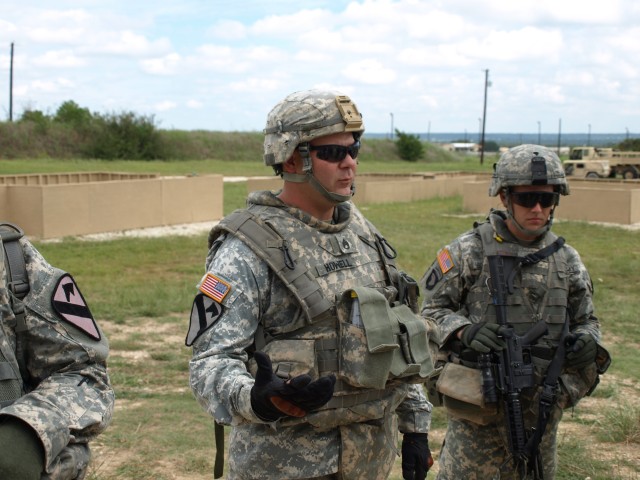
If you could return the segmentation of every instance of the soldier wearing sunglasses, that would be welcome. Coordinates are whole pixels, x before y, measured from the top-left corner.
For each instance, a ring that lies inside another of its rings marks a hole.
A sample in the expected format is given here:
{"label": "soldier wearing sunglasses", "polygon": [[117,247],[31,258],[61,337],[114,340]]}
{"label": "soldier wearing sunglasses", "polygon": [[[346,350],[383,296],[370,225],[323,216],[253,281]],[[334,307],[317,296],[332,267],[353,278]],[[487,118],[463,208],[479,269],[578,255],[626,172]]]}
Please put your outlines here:
{"label": "soldier wearing sunglasses", "polygon": [[[310,90],[290,94],[268,113],[264,144],[264,162],[284,179],[282,190],[253,192],[248,199],[248,208],[228,215],[211,231],[205,273],[194,301],[186,344],[194,346],[189,376],[196,399],[214,417],[217,425],[231,425],[227,479],[387,479],[398,453],[398,432],[402,432],[402,466],[404,478],[424,480],[432,461],[428,443],[431,407],[420,383],[425,383],[432,369],[425,322],[417,313],[418,284],[395,266],[396,251],[350,201],[353,194],[361,137],[365,129],[361,115],[350,97],[331,91]],[[216,476],[221,475],[221,446],[217,441]]]}
{"label": "soldier wearing sunglasses", "polygon": [[[438,364],[445,365],[434,398],[443,403],[449,415],[448,426],[439,461],[438,479],[483,478],[554,478],[556,470],[556,433],[564,409],[574,406],[584,396],[592,392],[609,363],[609,355],[602,346],[599,322],[594,314],[592,282],[578,252],[550,231],[561,196],[569,194],[569,189],[560,160],[552,150],[540,145],[520,145],[504,153],[495,167],[488,195],[499,197],[505,210],[492,210],[487,219],[442,248],[420,282],[425,292],[421,314],[435,326],[439,348]],[[520,390],[516,399],[522,410],[524,442],[538,460],[536,465],[528,464],[525,473],[521,468],[523,458],[514,458],[512,444],[513,422],[509,423],[505,417],[506,404],[489,397],[491,381],[503,373],[495,371],[506,345],[507,332],[525,335],[535,324],[547,332],[523,347],[524,364],[510,366],[515,369],[528,369],[530,384]],[[507,258],[515,266],[504,280],[508,287],[505,311],[509,329],[499,325],[492,281],[499,282],[501,278],[492,279],[490,263],[498,257]]]}

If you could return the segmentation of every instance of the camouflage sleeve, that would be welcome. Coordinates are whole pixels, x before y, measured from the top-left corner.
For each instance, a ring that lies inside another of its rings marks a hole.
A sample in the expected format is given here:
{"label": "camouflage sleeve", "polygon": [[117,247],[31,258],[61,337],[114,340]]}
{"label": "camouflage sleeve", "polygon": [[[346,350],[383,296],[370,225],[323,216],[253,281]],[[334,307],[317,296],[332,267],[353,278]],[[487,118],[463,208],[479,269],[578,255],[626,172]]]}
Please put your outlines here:
{"label": "camouflage sleeve", "polygon": [[221,424],[232,425],[247,422],[261,422],[254,414],[250,404],[250,391],[254,381],[247,369],[245,362],[249,359],[246,350],[252,345],[262,310],[259,300],[269,298],[270,272],[268,266],[258,259],[249,247],[236,238],[228,237],[213,257],[209,257],[207,264],[207,271],[229,282],[230,290],[221,303],[221,310],[214,324],[197,338],[193,345],[193,356],[190,362],[190,384],[193,392],[200,405]]}
{"label": "camouflage sleeve", "polygon": [[569,284],[569,295],[570,331],[574,333],[588,333],[592,335],[599,344],[601,340],[600,324],[598,318],[594,315],[593,294],[593,285],[590,276],[577,251],[573,248],[569,246],[565,246],[568,269],[570,273]]}
{"label": "camouflage sleeve", "polygon": [[405,433],[415,432],[418,433],[428,433],[431,425],[431,417],[432,405],[427,399],[422,384],[410,384],[408,387],[408,395],[398,407],[396,410],[398,417],[398,428],[400,432]]}
{"label": "camouflage sleeve", "polygon": [[49,265],[30,243],[23,241],[23,246],[31,290],[24,300],[26,329],[23,342],[30,388],[28,393],[9,406],[3,409],[1,413],[18,417],[29,424],[38,434],[44,446],[47,466],[70,443],[86,443],[104,430],[110,422],[113,413],[114,395],[107,371],[108,342],[96,323],[93,338],[81,329],[64,320],[52,309],[52,294],[60,279],[65,273]]}
{"label": "camouflage sleeve", "polygon": [[[426,272],[420,282],[423,293],[423,301],[421,311],[423,317],[431,319],[436,325],[436,330],[433,340],[442,348],[452,334],[462,327],[471,323],[464,301],[468,286],[473,284],[474,278],[478,273],[478,261],[480,266],[482,261],[481,245],[477,245],[473,235],[464,235],[442,249],[438,253],[436,259]],[[479,252],[480,259],[474,258],[479,255],[473,252]]]}

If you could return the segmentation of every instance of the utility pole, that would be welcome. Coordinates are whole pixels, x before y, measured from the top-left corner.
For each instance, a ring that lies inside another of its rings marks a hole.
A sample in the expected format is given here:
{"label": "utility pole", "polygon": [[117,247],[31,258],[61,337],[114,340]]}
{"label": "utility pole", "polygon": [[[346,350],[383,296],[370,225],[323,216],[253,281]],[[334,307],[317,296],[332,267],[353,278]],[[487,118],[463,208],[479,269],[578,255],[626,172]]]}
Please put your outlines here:
{"label": "utility pole", "polygon": [[390,139],[393,140],[394,138],[394,117],[393,113],[390,113],[391,126],[390,133]]}
{"label": "utility pole", "polygon": [[9,99],[9,122],[13,122],[13,66],[14,48],[14,44],[12,41],[11,45],[10,56],[10,76]]}
{"label": "utility pole", "polygon": [[588,131],[587,144],[585,145],[590,146],[591,144],[591,124],[588,124]]}
{"label": "utility pole", "polygon": [[541,122],[539,121],[537,121],[538,127],[538,145],[541,145]]}
{"label": "utility pole", "polygon": [[561,118],[559,119],[558,136],[557,153],[558,157],[560,157],[561,145]]}
{"label": "utility pole", "polygon": [[485,69],[484,101],[483,113],[482,122],[482,129],[480,149],[481,149],[480,163],[482,166],[484,161],[485,139],[486,115],[487,102],[487,98],[488,78],[489,70]]}

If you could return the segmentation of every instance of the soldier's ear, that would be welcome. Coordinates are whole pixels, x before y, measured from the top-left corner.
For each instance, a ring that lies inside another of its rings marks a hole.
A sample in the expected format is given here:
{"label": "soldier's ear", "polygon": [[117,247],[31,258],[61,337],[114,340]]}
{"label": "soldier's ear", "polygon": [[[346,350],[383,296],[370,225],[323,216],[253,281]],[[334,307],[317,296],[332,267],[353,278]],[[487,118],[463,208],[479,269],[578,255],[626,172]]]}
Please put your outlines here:
{"label": "soldier's ear", "polygon": [[499,195],[501,201],[504,207],[507,207],[506,200],[506,194],[505,190],[500,190]]}
{"label": "soldier's ear", "polygon": [[283,171],[287,173],[299,173],[297,170],[297,166],[300,162],[299,156],[300,155],[295,152],[283,163]]}

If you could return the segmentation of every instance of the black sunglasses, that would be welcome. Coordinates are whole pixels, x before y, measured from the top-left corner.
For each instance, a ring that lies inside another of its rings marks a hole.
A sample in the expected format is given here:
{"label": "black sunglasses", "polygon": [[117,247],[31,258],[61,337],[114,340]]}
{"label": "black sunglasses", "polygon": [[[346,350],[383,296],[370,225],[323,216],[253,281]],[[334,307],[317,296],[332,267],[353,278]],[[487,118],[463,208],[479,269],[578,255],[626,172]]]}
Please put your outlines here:
{"label": "black sunglasses", "polygon": [[548,208],[558,204],[559,198],[559,193],[555,192],[545,192],[534,191],[530,192],[511,192],[510,195],[514,203],[526,208],[534,208],[538,203],[543,208]]}
{"label": "black sunglasses", "polygon": [[347,152],[351,157],[352,159],[356,159],[358,155],[360,147],[360,142],[356,140],[351,146],[333,145],[322,145],[316,146],[310,145],[309,150],[317,152],[317,157],[322,160],[334,163],[342,162],[346,158]]}

